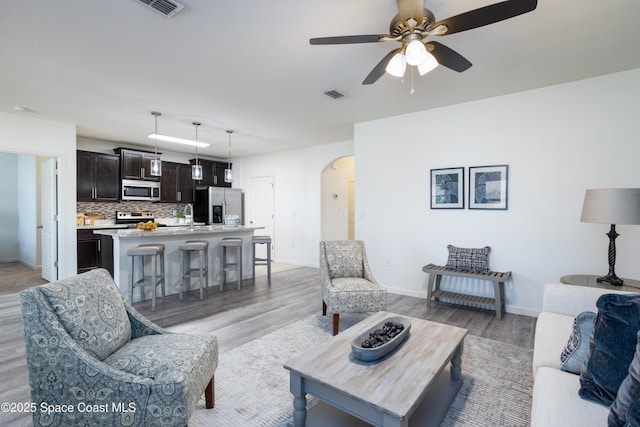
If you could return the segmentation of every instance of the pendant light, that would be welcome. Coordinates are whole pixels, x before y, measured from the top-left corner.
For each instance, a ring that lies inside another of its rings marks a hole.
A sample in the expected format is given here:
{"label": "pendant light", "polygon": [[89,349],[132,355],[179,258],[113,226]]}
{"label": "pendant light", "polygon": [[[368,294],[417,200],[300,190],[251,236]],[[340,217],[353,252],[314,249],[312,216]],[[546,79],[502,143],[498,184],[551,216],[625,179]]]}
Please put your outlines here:
{"label": "pendant light", "polygon": [[227,130],[226,132],[227,132],[229,136],[228,143],[228,163],[227,167],[224,172],[224,182],[227,183],[232,183],[232,171],[230,163],[231,138],[231,134],[235,131],[231,130]]}
{"label": "pendant light", "polygon": [[161,116],[161,112],[153,111],[151,113],[155,118],[155,136],[156,134],[155,141],[155,155],[153,160],[151,160],[150,167],[150,172],[151,176],[162,176],[162,163],[158,156],[157,147],[157,135],[158,131],[157,126],[158,117]]}
{"label": "pendant light", "polygon": [[202,166],[199,164],[198,159],[198,144],[197,146],[198,138],[198,127],[202,124],[199,122],[192,122],[195,127],[196,134],[195,138],[196,144],[195,155],[196,155],[195,159],[195,163],[192,167],[192,179],[195,180],[202,180],[203,176]]}

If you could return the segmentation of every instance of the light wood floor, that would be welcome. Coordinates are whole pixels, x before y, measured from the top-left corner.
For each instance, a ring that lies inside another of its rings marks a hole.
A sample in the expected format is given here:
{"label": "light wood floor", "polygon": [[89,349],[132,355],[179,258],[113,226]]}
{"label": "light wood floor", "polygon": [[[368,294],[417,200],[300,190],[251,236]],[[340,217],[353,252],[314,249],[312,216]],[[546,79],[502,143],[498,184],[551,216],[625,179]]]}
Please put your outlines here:
{"label": "light wood floor", "polygon": [[[200,300],[197,290],[186,294],[181,302],[177,295],[158,300],[156,313],[151,312],[150,301],[136,304],[135,308],[148,318],[161,326],[177,330],[188,330],[192,332],[213,332],[217,335],[222,353],[305,317],[321,311],[319,276],[317,268],[274,265],[272,285],[268,287],[263,267],[259,267],[255,285],[249,280],[245,280],[240,291],[236,290],[236,282],[229,283],[221,293],[218,287],[207,289],[204,300]],[[480,309],[462,308],[448,304],[434,303],[428,311],[425,299],[389,294],[387,298],[387,310],[393,312],[467,328],[471,334],[532,349],[536,318],[506,313],[501,321],[496,320],[494,312]],[[24,402],[30,400],[19,298],[17,294],[0,296],[0,402]],[[0,426],[32,426],[30,416],[0,413]]]}

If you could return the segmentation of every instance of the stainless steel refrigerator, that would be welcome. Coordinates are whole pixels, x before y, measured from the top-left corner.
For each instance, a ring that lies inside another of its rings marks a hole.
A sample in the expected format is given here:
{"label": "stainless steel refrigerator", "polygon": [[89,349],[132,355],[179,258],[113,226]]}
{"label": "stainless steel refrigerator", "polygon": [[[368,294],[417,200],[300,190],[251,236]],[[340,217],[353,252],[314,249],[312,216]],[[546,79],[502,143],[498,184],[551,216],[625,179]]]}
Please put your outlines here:
{"label": "stainless steel refrigerator", "polygon": [[195,191],[194,218],[194,222],[203,222],[209,225],[214,224],[223,224],[226,215],[238,215],[240,219],[240,224],[244,224],[243,194],[242,189],[206,186],[198,186]]}

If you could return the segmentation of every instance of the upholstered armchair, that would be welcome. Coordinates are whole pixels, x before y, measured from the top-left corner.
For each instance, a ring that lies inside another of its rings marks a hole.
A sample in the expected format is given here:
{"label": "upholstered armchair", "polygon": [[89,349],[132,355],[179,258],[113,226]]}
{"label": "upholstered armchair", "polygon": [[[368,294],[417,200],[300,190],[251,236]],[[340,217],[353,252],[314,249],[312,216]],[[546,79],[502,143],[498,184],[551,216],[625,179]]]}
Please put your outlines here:
{"label": "upholstered armchair", "polygon": [[97,269],[66,279],[25,290],[21,294],[28,370],[32,401],[34,405],[33,420],[35,426],[185,426],[204,391],[207,409],[214,407],[213,378],[218,362],[218,345],[216,336],[170,333],[147,320],[128,304],[106,270]]}
{"label": "upholstered armchair", "polygon": [[337,335],[339,330],[339,313],[356,313],[380,311],[386,309],[386,289],[377,283],[371,272],[367,258],[363,241],[353,240],[342,240],[338,241],[320,241],[320,268],[321,290],[323,303],[322,308],[323,316],[328,311],[333,314],[333,335]]}

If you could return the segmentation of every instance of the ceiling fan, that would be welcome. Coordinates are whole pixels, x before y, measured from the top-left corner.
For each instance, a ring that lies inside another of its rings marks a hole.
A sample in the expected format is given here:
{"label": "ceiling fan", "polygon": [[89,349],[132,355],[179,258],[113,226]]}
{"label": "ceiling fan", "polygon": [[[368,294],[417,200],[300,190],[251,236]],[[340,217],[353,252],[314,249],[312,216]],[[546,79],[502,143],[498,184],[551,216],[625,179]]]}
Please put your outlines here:
{"label": "ceiling fan", "polygon": [[537,0],[509,0],[476,9],[436,22],[434,14],[424,6],[424,0],[397,0],[398,13],[391,21],[389,34],[356,35],[314,38],[310,39],[310,45],[350,44],[393,41],[402,43],[401,47],[391,51],[378,63],[364,80],[363,85],[373,84],[386,72],[397,77],[403,77],[407,64],[417,67],[420,75],[424,75],[439,64],[458,72],[466,71],[472,64],[460,54],[438,42],[427,40],[429,36],[442,36],[472,29],[502,21],[534,10],[537,6]]}

